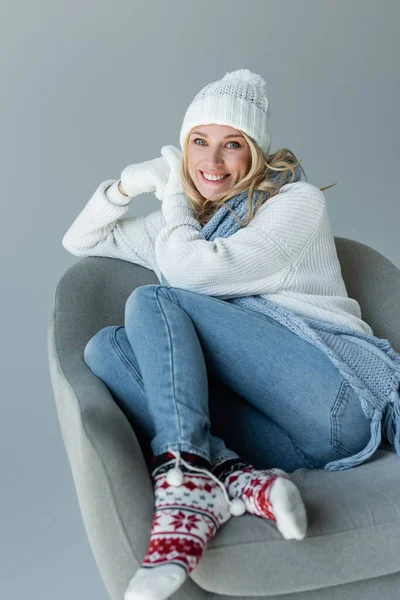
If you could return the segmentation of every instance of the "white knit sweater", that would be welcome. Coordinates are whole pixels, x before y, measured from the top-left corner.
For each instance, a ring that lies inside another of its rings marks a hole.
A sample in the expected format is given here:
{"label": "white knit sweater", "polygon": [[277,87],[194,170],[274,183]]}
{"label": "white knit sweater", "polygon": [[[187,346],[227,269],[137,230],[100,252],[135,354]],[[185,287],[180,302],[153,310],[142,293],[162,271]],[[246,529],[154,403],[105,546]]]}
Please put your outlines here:
{"label": "white knit sweater", "polygon": [[165,197],[159,209],[144,216],[123,218],[132,199],[118,191],[118,180],[111,179],[102,182],[61,240],[64,248],[76,256],[100,256],[117,258],[136,263],[154,271],[160,281],[161,271],[170,285],[222,299],[251,295],[260,295],[287,308],[300,315],[334,323],[372,334],[372,329],[362,318],[359,303],[348,296],[342,276],[324,195],[319,188],[305,181],[300,181],[282,186],[278,194],[267,200],[247,227],[242,228],[229,237],[207,241],[201,232],[201,227],[185,196],[181,194]]}

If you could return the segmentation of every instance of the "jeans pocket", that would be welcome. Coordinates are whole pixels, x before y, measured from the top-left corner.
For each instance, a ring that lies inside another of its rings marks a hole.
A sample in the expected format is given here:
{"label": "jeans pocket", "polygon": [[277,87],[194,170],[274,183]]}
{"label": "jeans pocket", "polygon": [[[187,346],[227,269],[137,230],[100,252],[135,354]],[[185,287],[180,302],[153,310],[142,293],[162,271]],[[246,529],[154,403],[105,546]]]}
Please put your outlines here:
{"label": "jeans pocket", "polygon": [[371,434],[371,421],[363,412],[360,401],[357,394],[346,379],[341,384],[336,398],[330,412],[331,422],[331,444],[333,448],[346,457],[359,452],[368,444]]}

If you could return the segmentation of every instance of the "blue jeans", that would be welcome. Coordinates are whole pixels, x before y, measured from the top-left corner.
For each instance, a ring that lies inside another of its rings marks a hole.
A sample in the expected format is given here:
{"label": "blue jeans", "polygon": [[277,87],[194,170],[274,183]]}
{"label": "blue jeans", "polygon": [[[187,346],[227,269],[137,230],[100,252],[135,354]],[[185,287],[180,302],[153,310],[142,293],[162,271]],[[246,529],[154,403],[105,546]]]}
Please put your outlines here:
{"label": "blue jeans", "polygon": [[204,457],[213,464],[224,458],[243,457],[257,468],[277,467],[291,472],[299,468],[322,468],[329,462],[358,452],[365,447],[370,437],[370,420],[364,415],[358,397],[347,381],[324,353],[269,317],[213,297],[170,286],[153,284],[136,287],[125,303],[125,326],[107,326],[96,333],[84,347],[84,362],[107,386],[135,429],[148,439],[154,456],[170,450],[188,451]]}

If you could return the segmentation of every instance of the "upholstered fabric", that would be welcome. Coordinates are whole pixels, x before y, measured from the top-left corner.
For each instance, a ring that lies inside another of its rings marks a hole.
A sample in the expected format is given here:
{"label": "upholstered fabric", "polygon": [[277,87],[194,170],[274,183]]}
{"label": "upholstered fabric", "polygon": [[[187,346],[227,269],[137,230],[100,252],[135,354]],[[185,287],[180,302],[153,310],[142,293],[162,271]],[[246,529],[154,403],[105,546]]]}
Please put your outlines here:
{"label": "upholstered fabric", "polygon": [[[190,579],[172,597],[179,600],[234,599],[304,600],[397,599],[400,585],[400,460],[394,452],[382,446],[371,462],[349,470],[334,472],[300,469],[292,475],[305,500],[309,516],[308,538],[301,541],[284,540],[272,525],[250,514],[230,520],[211,541]],[[92,373],[83,360],[83,350],[87,341],[103,326],[123,324],[125,302],[136,286],[159,282],[154,272],[142,266],[114,258],[89,257],[76,261],[60,279],[49,315],[48,343],[50,372],[61,430],[85,527],[100,574],[112,600],[120,600],[131,576],[138,569],[147,549],[153,510],[153,492],[143,444],[138,439],[130,423],[114,401],[106,385]],[[363,315],[377,336],[389,339],[396,350],[400,351],[400,270],[378,252],[358,242],[341,238],[334,238],[348,294],[360,303]]]}

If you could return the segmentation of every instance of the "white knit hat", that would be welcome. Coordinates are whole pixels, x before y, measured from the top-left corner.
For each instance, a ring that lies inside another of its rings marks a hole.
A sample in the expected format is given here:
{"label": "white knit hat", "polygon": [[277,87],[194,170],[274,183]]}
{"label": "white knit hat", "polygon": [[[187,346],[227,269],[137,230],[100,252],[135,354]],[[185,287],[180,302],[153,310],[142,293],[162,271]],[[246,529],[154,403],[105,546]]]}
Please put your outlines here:
{"label": "white knit hat", "polygon": [[243,131],[259,145],[265,157],[269,155],[271,143],[270,128],[270,118],[271,114],[266,94],[265,83],[261,76],[252,72],[248,69],[239,69],[225,74],[223,78],[208,84],[200,90],[189,106],[185,114],[180,134],[180,143],[182,151],[186,136],[193,127],[202,124],[214,124],[227,125]]}

